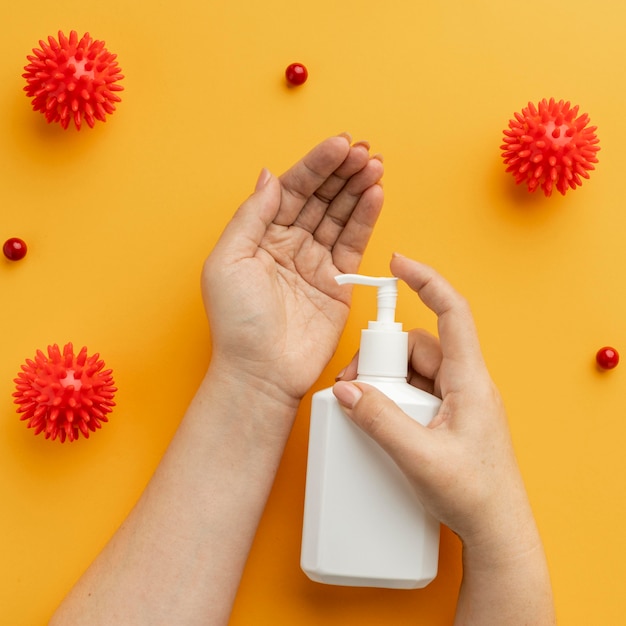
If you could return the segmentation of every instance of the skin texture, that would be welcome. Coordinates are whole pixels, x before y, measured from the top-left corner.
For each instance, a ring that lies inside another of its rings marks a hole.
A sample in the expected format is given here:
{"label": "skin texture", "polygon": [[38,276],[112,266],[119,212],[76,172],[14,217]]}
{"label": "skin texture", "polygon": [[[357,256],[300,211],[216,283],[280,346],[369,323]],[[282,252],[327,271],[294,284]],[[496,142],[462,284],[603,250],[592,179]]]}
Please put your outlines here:
{"label": "skin texture", "polygon": [[334,393],[349,417],[387,451],[412,483],[420,499],[431,513],[459,535],[463,543],[464,573],[455,624],[488,626],[551,625],[555,623],[552,593],[544,552],[514,453],[503,403],[483,360],[472,315],[467,301],[431,268],[395,254],[391,264],[392,273],[407,283],[438,316],[438,339],[420,330],[410,332],[410,367],[409,382],[442,398],[440,410],[428,426],[424,427],[411,419],[376,389],[363,383],[347,382],[356,376],[357,358],[349,365],[334,388]]}
{"label": "skin texture", "polygon": [[326,139],[278,179],[263,169],[254,192],[238,209],[203,268],[202,286],[212,337],[212,359],[208,370],[167,451],[134,509],[58,608],[50,625],[218,625],[227,623],[245,562],[302,396],[313,385],[334,352],[348,314],[351,293],[339,288],[333,278],[339,272],[356,272],[382,205],[382,190],[378,183],[384,170],[380,158],[370,158],[367,142],[353,144],[346,135]]}

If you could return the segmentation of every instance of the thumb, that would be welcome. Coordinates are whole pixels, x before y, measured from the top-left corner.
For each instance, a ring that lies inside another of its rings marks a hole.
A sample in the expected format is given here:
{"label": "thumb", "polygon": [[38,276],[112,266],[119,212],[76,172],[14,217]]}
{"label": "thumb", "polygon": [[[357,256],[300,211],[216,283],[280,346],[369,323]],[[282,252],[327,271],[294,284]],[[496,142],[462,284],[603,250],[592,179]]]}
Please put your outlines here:
{"label": "thumb", "polygon": [[267,170],[263,169],[257,181],[254,192],[243,202],[224,229],[215,249],[235,259],[252,257],[257,253],[259,245],[269,226],[276,216],[280,206],[281,196],[281,190],[279,180]]}
{"label": "thumb", "polygon": [[399,406],[377,389],[368,384],[339,381],[333,386],[333,393],[347,416],[384,449],[402,470],[407,472],[424,458],[429,448],[429,440],[432,434],[428,429],[407,415]]}

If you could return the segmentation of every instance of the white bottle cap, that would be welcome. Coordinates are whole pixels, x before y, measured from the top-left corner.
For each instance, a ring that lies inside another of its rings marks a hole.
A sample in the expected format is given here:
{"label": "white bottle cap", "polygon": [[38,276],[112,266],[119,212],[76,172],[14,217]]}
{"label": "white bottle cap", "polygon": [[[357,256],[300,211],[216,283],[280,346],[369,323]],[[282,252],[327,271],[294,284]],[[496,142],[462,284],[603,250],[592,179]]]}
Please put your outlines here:
{"label": "white bottle cap", "polygon": [[377,320],[368,322],[368,329],[363,329],[361,333],[361,340],[358,363],[358,376],[370,376],[397,377],[406,378],[407,374],[408,348],[408,333],[402,331],[402,325],[395,321],[395,310],[397,298],[397,277],[373,277],[354,274],[343,274],[334,278],[340,285],[353,284],[378,287],[377,305],[378,303]]}

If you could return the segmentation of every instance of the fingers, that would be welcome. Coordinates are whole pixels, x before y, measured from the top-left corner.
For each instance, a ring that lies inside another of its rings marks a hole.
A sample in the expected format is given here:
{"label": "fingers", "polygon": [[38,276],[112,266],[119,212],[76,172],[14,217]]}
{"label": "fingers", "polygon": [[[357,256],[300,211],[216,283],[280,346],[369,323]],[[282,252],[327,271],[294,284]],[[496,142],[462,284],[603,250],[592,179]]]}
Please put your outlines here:
{"label": "fingers", "polygon": [[[370,159],[368,154],[368,160],[362,169],[353,175],[347,182],[344,187],[330,203],[326,208],[314,233],[315,239],[330,250],[339,239],[360,203],[364,194],[379,182],[383,174],[383,163],[377,158]],[[357,221],[362,211],[356,214]]]}
{"label": "fingers", "polygon": [[279,180],[268,171],[264,169],[259,176],[254,193],[239,207],[225,228],[215,247],[212,257],[220,257],[225,261],[252,257],[257,253],[258,247],[269,226],[275,218],[280,206],[281,194]]}
{"label": "fingers", "polygon": [[334,265],[343,273],[353,273],[357,272],[364,252],[371,237],[375,225],[383,207],[383,191],[381,185],[374,184],[363,192],[344,226],[338,225],[336,232],[337,238],[332,248],[332,256]]}
{"label": "fingers", "polygon": [[344,161],[315,191],[305,203],[295,220],[293,224],[313,233],[324,218],[331,204],[337,202],[337,197],[350,179],[367,165],[369,160],[368,144],[360,142],[351,147]]}
{"label": "fingers", "polygon": [[[356,271],[382,207],[382,189],[377,185],[383,173],[382,159],[378,156],[370,158],[368,142],[358,142],[345,151],[348,136],[332,137],[316,147],[302,160],[280,178],[283,189],[281,206],[274,221],[278,225],[297,226],[313,234],[316,241],[331,251],[339,243],[337,250],[333,252],[333,262],[341,271],[348,272]],[[346,158],[339,162],[340,155]],[[336,165],[335,169],[330,170],[331,165]]]}
{"label": "fingers", "polygon": [[438,339],[424,330],[420,329],[416,329],[409,332],[409,372],[407,380],[412,385],[432,394],[440,395],[440,391],[437,386],[437,380],[443,357],[440,344]]}
{"label": "fingers", "polygon": [[352,359],[348,365],[336,376],[336,382],[342,380],[346,381],[350,381],[354,380],[357,376],[358,360],[359,353],[357,352]]}
{"label": "fingers", "polygon": [[282,189],[282,197],[279,211],[274,221],[280,225],[289,226],[293,224],[307,202],[322,186],[345,161],[350,151],[350,144],[347,136],[335,136],[327,139],[315,147],[297,163],[280,177]]}
{"label": "fingers", "polygon": [[401,410],[395,403],[373,387],[363,383],[355,383],[340,381],[334,385],[333,392],[347,416],[375,441],[391,456],[401,469],[406,470],[419,464],[429,447],[428,442],[432,433]]}
{"label": "fingers", "polygon": [[393,274],[407,283],[430,309],[434,311],[438,318],[439,338],[443,360],[449,361],[450,367],[458,366],[459,370],[452,372],[449,381],[454,381],[456,375],[471,372],[479,367],[484,369],[484,364],[473,318],[467,301],[453,289],[451,285],[432,268],[400,255],[394,255],[391,264],[391,270]]}

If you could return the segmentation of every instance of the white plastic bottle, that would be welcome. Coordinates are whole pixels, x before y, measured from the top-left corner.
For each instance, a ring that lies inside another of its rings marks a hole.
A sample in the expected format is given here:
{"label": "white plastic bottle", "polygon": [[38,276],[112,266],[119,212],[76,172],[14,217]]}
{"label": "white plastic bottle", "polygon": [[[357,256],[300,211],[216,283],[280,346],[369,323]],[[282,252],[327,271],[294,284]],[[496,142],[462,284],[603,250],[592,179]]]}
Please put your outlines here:
{"label": "white plastic bottle", "polygon": [[[424,587],[437,575],[440,523],[424,510],[407,479],[387,454],[372,440],[347,418],[329,388],[314,394],[312,402],[306,483],[301,560],[301,566],[309,578],[318,582],[338,585],[408,589]],[[408,335],[395,320],[397,278],[377,278],[347,274],[335,278],[341,284],[358,284],[378,287],[378,317],[362,330],[357,380],[376,386],[415,420],[425,425],[434,417],[441,403],[440,399],[407,384]]]}

